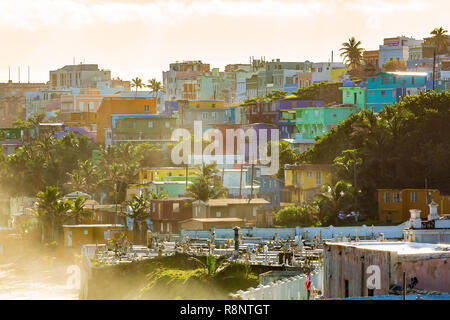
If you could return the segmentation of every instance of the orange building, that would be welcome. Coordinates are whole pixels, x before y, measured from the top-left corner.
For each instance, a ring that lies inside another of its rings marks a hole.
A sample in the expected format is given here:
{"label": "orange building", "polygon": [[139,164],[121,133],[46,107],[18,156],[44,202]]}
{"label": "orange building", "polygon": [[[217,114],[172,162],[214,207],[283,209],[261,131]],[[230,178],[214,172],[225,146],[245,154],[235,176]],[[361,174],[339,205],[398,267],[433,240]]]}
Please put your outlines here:
{"label": "orange building", "polygon": [[79,94],[63,95],[61,97],[61,111],[60,116],[65,125],[70,126],[86,127],[90,131],[96,131],[97,113],[104,97],[118,97],[118,94],[113,94],[105,95],[100,94],[100,89],[94,88],[82,88]]}
{"label": "orange building", "polygon": [[438,213],[441,214],[450,214],[450,196],[440,195],[440,191],[436,189],[378,189],[378,206],[379,220],[387,222],[403,222],[410,219],[410,209],[417,209],[421,210],[421,218],[427,218],[429,211],[426,199],[426,194],[428,194],[428,203],[433,201],[439,204]]}
{"label": "orange building", "polygon": [[145,98],[123,97],[108,97],[104,98],[97,112],[97,142],[101,144],[105,142],[105,129],[112,129],[112,124],[111,115],[124,114],[156,114],[156,98],[154,97]]}

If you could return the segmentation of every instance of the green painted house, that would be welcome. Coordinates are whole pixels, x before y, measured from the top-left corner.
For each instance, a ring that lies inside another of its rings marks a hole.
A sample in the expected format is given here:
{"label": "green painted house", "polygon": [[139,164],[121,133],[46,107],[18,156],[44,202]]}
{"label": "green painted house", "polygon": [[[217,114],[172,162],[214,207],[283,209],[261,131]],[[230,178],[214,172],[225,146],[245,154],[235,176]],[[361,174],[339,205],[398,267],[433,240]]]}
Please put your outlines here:
{"label": "green painted house", "polygon": [[[164,192],[168,193],[169,198],[175,198],[184,196],[186,193],[186,182],[184,181],[151,181],[147,186],[148,190],[152,190],[154,192],[158,194],[162,192]],[[188,181],[188,184],[192,184],[192,182]]]}
{"label": "green painted house", "polygon": [[296,141],[300,141],[314,143],[316,138],[325,134],[331,129],[337,126],[342,121],[352,114],[360,111],[356,106],[338,105],[339,106],[311,108],[302,108],[296,109],[296,125],[298,129],[298,133],[294,136]]}

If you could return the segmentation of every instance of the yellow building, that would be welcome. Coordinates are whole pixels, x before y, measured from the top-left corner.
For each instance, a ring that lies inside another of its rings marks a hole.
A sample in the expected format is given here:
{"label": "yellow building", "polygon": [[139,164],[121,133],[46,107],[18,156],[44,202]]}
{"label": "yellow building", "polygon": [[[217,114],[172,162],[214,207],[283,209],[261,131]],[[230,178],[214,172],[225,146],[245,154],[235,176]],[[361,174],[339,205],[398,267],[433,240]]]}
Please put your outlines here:
{"label": "yellow building", "polygon": [[[171,177],[186,177],[186,167],[156,167],[154,168],[149,168],[141,169],[139,173],[139,183],[142,184],[148,183],[152,181],[165,181]],[[198,176],[198,168],[188,168],[188,177]]]}
{"label": "yellow building", "polygon": [[202,100],[198,101],[189,101],[188,103],[188,107],[196,109],[206,109],[217,108],[221,109],[226,107],[227,106],[224,101],[218,100]]}
{"label": "yellow building", "polygon": [[300,165],[285,165],[285,187],[291,191],[291,202],[300,205],[313,200],[315,195],[321,192],[323,185],[332,185],[332,173],[333,169],[332,165],[322,164],[304,164]]}
{"label": "yellow building", "polygon": [[439,190],[435,189],[377,189],[378,193],[378,212],[380,221],[391,222],[403,222],[410,219],[410,209],[417,209],[421,210],[421,218],[427,218],[429,213],[429,209],[427,205],[426,194],[428,194],[428,203],[435,202],[439,205],[438,210],[438,214],[450,214],[450,196],[441,196]]}

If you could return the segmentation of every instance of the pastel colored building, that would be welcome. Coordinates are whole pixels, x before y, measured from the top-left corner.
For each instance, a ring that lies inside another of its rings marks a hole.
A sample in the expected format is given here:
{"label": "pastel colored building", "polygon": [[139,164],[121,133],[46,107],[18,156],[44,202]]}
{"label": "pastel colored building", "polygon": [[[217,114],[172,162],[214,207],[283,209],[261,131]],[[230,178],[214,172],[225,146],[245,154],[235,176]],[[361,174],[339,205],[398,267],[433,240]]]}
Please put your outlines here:
{"label": "pastel colored building", "polygon": [[[129,114],[156,114],[156,98],[135,98],[113,97],[105,97],[103,100],[97,112],[97,142],[101,144],[105,144],[105,129],[112,129],[112,115]],[[108,139],[111,140],[112,136],[111,130],[108,131],[109,136]]]}
{"label": "pastel colored building", "polygon": [[281,191],[284,187],[284,181],[275,176],[263,175],[258,178],[259,186],[259,190],[258,197],[267,200],[269,203],[264,206],[264,208],[269,209],[277,209],[281,207],[281,201],[282,203],[281,195]]}
{"label": "pastel colored building", "polygon": [[112,122],[111,127],[112,139],[110,143],[115,144],[125,142],[143,143],[141,142],[165,144],[166,143],[173,143],[171,137],[173,130],[177,128],[177,119],[157,114],[127,114],[125,115],[112,115],[111,118]]}
{"label": "pastel colored building", "polygon": [[91,131],[96,131],[97,112],[102,102],[104,97],[115,97],[119,96],[114,90],[107,93],[96,88],[83,88],[77,93],[68,94],[60,96],[61,102],[60,117],[66,126],[74,126],[87,127]]}
{"label": "pastel colored building", "polygon": [[367,84],[367,108],[372,109],[376,112],[378,112],[384,108],[384,105],[391,105],[402,100],[407,95],[417,94],[422,91],[426,90],[426,84],[427,74],[420,72],[383,72],[378,75],[369,78]]}
{"label": "pastel colored building", "polygon": [[50,86],[52,89],[71,88],[80,88],[97,87],[97,82],[99,82],[111,80],[111,71],[102,69],[99,69],[97,64],[80,64],[78,65],[67,65],[59,69],[55,70],[49,72],[50,76]]}
{"label": "pastel colored building", "polygon": [[285,165],[285,187],[291,191],[291,200],[293,203],[302,205],[313,200],[315,195],[321,192],[324,185],[332,185],[333,179],[332,175],[333,169],[332,165],[324,164],[303,164],[301,165]]}
{"label": "pastel colored building", "polygon": [[366,109],[367,99],[366,95],[367,91],[365,87],[365,83],[363,81],[357,85],[353,82],[343,82],[343,87],[338,89],[342,91],[343,97],[343,105],[352,105],[356,106],[358,110]]}
{"label": "pastel colored building", "polygon": [[151,200],[151,210],[152,214],[151,219],[153,226],[153,231],[163,234],[167,234],[174,233],[179,234],[181,231],[180,222],[190,218],[192,215],[192,205],[187,201],[192,200],[189,198],[176,197],[178,198],[157,199]]}
{"label": "pastel colored building", "polygon": [[187,129],[193,130],[194,121],[202,121],[203,130],[206,130],[210,128],[214,125],[221,124],[225,123],[225,113],[226,107],[224,101],[218,101],[210,100],[208,101],[188,101],[188,104],[183,105],[180,111],[180,122],[182,127]]}
{"label": "pastel colored building", "polygon": [[352,114],[358,112],[359,110],[356,106],[350,105],[351,106],[343,105],[339,106],[316,108],[310,108],[296,109],[296,125],[298,129],[298,132],[295,136],[295,143],[315,143],[315,138],[323,135],[343,121]]}
{"label": "pastel colored building", "polygon": [[413,209],[421,210],[421,217],[426,218],[428,214],[428,207],[427,203],[435,202],[440,205],[440,210],[439,214],[450,214],[450,196],[441,195],[439,190],[435,189],[377,189],[378,209],[379,220],[387,222],[402,222],[408,220],[410,216],[410,210]]}

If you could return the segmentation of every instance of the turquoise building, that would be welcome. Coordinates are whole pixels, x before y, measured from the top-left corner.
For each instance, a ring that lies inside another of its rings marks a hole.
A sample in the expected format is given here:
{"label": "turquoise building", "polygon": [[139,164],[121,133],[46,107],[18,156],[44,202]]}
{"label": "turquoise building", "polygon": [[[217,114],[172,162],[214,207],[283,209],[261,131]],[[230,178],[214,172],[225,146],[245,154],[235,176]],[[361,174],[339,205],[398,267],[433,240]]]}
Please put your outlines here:
{"label": "turquoise building", "polygon": [[364,82],[360,82],[357,86],[354,82],[344,82],[342,87],[338,89],[342,91],[343,103],[345,105],[352,105],[356,106],[359,110],[366,109],[367,103],[367,90]]}
{"label": "turquoise building", "polygon": [[383,72],[378,75],[368,79],[367,88],[367,109],[373,109],[374,112],[378,112],[383,109],[385,105],[391,105],[402,100],[405,96],[419,93],[426,90],[427,73],[421,72]]}
{"label": "turquoise building", "polygon": [[324,135],[331,129],[337,126],[342,121],[352,114],[360,111],[356,106],[338,105],[338,106],[315,108],[306,108],[296,109],[296,125],[298,129],[298,132],[295,136],[295,143],[311,144],[315,143],[315,138]]}

